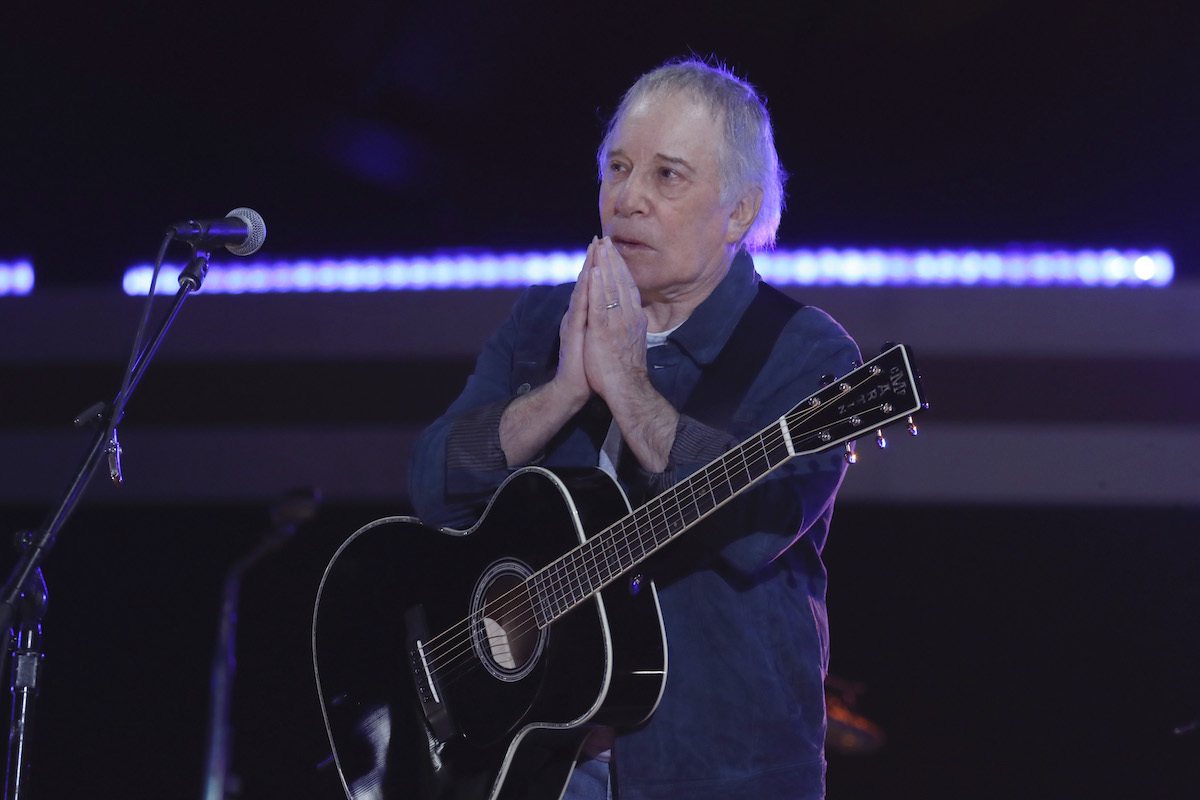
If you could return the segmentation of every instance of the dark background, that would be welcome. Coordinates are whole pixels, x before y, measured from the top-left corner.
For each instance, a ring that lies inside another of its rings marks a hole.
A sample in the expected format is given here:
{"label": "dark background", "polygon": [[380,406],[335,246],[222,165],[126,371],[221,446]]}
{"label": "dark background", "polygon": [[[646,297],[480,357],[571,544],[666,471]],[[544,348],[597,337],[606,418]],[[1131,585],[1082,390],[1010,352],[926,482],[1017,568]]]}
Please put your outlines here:
{"label": "dark background", "polygon": [[[33,256],[40,290],[112,288],[127,265],[151,259],[165,223],[251,205],[269,223],[266,257],[396,253],[460,247],[580,247],[596,230],[593,147],[621,92],[636,76],[672,55],[716,53],[767,93],[775,117],[779,150],[793,177],[781,237],[783,245],[1005,246],[1011,243],[1168,248],[1183,282],[1200,275],[1198,230],[1200,15],[1189,2],[861,2],[614,5],[346,2],[326,4],[105,4],[103,8],[15,2],[0,10],[0,256]],[[1195,508],[1082,508],[844,505],[826,554],[833,582],[834,673],[867,686],[858,710],[886,731],[888,743],[872,756],[830,756],[832,798],[1195,797],[1200,783],[1197,737],[1170,734],[1200,713],[1200,555]],[[37,796],[197,797],[201,792],[209,665],[223,573],[268,527],[266,498],[252,505],[84,505],[53,555],[44,690],[35,739]],[[280,554],[248,575],[243,602],[235,761],[247,797],[337,797],[331,777],[313,768],[326,753],[308,662],[308,617],[319,572],[340,540],[373,517],[406,511],[403,502],[329,505]],[[0,533],[40,524],[43,506],[0,507]]]}
{"label": "dark background", "polygon": [[109,3],[80,7],[20,1],[5,3],[3,33],[2,216],[0,254],[34,256],[40,284],[112,283],[131,262],[151,260],[162,227],[178,219],[220,216],[238,204],[258,209],[269,225],[268,256],[411,252],[450,247],[581,247],[596,230],[593,148],[621,93],[638,75],[673,55],[715,53],[769,96],[783,162],[793,175],[780,241],[788,245],[1004,246],[1010,243],[1170,248],[1186,274],[1197,272],[1197,188],[1199,184],[1197,12],[1190,2],[964,0],[602,4],[437,2],[239,3]]}

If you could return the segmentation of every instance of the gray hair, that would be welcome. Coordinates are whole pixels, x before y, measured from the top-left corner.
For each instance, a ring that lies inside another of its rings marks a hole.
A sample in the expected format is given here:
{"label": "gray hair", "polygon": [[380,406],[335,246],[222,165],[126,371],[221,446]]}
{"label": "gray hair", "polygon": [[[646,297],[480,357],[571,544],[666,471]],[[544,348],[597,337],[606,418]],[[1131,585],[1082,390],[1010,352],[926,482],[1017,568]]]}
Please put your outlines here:
{"label": "gray hair", "polygon": [[723,65],[707,63],[695,58],[673,61],[641,76],[624,95],[608,127],[597,154],[599,173],[602,181],[615,130],[621,119],[637,103],[653,95],[682,93],[708,105],[715,119],[724,116],[724,136],[718,155],[722,204],[731,206],[753,187],[761,188],[763,195],[760,211],[743,238],[742,245],[749,250],[770,248],[774,245],[784,203],[784,186],[787,176],[779,163],[770,118],[764,100],[749,83],[739,78]]}

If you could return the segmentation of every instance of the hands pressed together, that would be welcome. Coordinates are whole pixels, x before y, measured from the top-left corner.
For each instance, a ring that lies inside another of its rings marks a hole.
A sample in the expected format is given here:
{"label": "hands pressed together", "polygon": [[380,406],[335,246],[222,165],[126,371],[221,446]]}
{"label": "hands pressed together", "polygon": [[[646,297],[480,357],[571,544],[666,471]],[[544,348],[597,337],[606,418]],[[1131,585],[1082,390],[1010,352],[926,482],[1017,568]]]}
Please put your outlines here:
{"label": "hands pressed together", "polygon": [[621,393],[630,391],[629,383],[645,377],[647,317],[641,306],[640,295],[631,273],[609,238],[593,238],[587,250],[585,261],[560,328],[560,358],[556,380],[561,380],[583,404],[594,391],[610,403],[619,402]]}
{"label": "hands pressed together", "polygon": [[553,381],[510,405],[501,422],[501,443],[511,467],[526,462],[596,393],[606,401],[626,442],[646,470],[657,472],[665,469],[679,415],[649,382],[646,363],[646,337],[648,322],[634,278],[609,237],[593,238],[561,325],[559,363]]}

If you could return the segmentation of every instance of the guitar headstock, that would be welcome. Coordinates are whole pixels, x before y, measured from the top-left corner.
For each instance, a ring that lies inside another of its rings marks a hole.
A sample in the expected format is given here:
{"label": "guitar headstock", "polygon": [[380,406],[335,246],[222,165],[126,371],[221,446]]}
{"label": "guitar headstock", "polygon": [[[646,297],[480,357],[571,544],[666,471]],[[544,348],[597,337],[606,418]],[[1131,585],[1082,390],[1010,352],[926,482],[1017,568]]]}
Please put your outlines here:
{"label": "guitar headstock", "polygon": [[897,344],[887,347],[876,357],[844,376],[833,381],[798,405],[783,418],[797,454],[810,454],[822,451],[847,442],[847,461],[855,461],[848,442],[872,431],[877,431],[877,441],[881,447],[887,443],[882,434],[883,428],[907,418],[910,432],[915,435],[916,429],[912,416],[928,407],[910,351],[905,345]]}

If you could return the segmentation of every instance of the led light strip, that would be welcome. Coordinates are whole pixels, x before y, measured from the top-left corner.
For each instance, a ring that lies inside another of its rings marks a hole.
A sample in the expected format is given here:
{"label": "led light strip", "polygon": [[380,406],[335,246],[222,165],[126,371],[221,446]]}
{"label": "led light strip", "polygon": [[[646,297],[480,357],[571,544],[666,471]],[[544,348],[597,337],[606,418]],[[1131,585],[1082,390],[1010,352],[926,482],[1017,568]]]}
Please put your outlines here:
{"label": "led light strip", "polygon": [[0,296],[11,295],[27,295],[32,291],[34,284],[34,272],[31,262],[22,260],[13,262],[0,262]]}
{"label": "led light strip", "polygon": [[[968,250],[954,251],[842,250],[785,250],[755,255],[755,266],[763,277],[776,285],[1005,286],[1167,286],[1174,277],[1172,256],[1163,251],[1017,251],[991,252]],[[585,252],[566,252],[276,261],[258,261],[243,265],[212,265],[201,291],[212,294],[312,292],[355,292],[512,287],[567,282],[576,279]],[[122,282],[127,295],[144,295],[148,290],[152,267],[140,264],[127,271]],[[161,273],[157,293],[176,293],[179,265],[169,265]]]}

